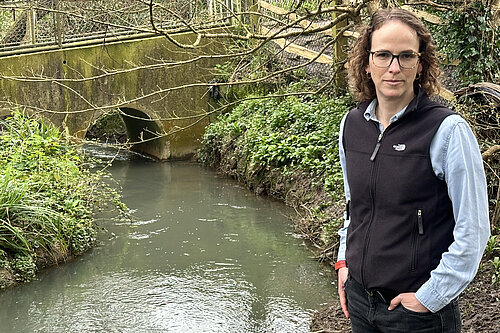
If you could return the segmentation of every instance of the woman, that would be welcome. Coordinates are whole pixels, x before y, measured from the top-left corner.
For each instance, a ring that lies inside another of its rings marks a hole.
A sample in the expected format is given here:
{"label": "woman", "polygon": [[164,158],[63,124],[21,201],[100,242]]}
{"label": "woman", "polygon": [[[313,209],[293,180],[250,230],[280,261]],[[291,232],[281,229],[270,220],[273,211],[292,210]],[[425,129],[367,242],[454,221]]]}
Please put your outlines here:
{"label": "woman", "polygon": [[457,298],[475,275],[489,235],[488,205],[485,176],[478,144],[466,122],[458,115],[427,97],[439,91],[439,70],[432,37],[421,21],[410,12],[402,9],[385,9],[377,12],[357,40],[349,57],[349,76],[353,94],[361,103],[344,117],[341,126],[339,148],[344,177],[346,199],[348,203],[344,227],[338,232],[341,237],[338,258],[335,268],[338,272],[338,289],[342,309],[351,322],[353,332],[459,332],[461,324]]}

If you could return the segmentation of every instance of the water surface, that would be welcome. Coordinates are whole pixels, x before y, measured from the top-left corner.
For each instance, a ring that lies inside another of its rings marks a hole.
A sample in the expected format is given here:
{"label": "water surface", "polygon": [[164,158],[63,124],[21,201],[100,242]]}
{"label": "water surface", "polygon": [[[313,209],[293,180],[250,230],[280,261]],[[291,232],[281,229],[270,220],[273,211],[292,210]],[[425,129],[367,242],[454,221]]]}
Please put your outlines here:
{"label": "water surface", "polygon": [[[287,215],[292,213],[285,206],[268,198],[257,197],[234,182],[198,165],[182,162],[159,163],[120,152],[109,169],[122,188],[124,202],[133,210],[133,221],[104,220],[99,224],[107,229],[101,232],[98,247],[70,263],[46,270],[36,281],[0,293],[0,332],[309,332],[310,315],[334,297],[333,277],[329,269],[311,258],[311,253],[293,233],[293,226]],[[107,149],[90,147],[91,154],[107,158],[115,153]]]}

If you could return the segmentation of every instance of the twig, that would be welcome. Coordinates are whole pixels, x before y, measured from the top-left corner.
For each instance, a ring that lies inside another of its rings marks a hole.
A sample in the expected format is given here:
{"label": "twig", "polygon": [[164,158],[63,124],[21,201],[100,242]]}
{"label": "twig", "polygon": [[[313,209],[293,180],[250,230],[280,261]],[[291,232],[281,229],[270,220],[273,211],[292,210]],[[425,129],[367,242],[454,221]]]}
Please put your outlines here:
{"label": "twig", "polygon": [[483,151],[482,156],[483,160],[485,160],[492,156],[500,151],[500,145],[495,145],[491,147],[484,152]]}

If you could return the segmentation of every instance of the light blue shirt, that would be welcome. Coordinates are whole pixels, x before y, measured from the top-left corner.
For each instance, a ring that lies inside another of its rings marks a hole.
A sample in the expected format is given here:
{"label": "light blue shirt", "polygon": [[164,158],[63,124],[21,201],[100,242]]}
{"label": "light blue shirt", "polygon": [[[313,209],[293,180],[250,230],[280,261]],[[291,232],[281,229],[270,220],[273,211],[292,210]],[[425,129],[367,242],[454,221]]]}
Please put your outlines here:
{"label": "light blue shirt", "polygon": [[[431,142],[430,157],[435,175],[446,182],[449,196],[452,202],[455,225],[453,232],[454,240],[447,252],[443,253],[440,263],[431,273],[431,278],[421,286],[416,293],[416,298],[428,309],[433,312],[437,312],[449,303],[461,293],[475,276],[483,253],[490,234],[490,229],[486,180],[480,150],[471,129],[462,117],[454,114],[449,116],[444,119]],[[350,193],[345,170],[346,164],[345,153],[342,140],[345,120],[345,115],[340,125],[339,146],[340,160],[343,172],[345,194],[346,200],[350,200]],[[338,254],[338,260],[345,260],[347,229],[350,221],[345,218],[344,227],[337,232],[340,236],[340,244]],[[374,99],[370,104],[365,112],[364,116],[367,121],[373,120],[378,123],[381,133],[384,126],[376,119],[375,111],[378,100]],[[406,110],[406,106],[389,120],[391,124],[400,118]]]}

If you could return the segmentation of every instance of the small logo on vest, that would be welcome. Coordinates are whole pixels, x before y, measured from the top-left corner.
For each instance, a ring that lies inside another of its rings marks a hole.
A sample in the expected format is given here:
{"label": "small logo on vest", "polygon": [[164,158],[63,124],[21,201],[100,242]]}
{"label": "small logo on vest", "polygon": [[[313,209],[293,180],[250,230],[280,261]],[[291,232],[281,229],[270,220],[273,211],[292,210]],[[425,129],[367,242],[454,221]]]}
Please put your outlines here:
{"label": "small logo on vest", "polygon": [[397,151],[404,151],[406,149],[406,145],[404,144],[397,144],[393,145],[394,150]]}

